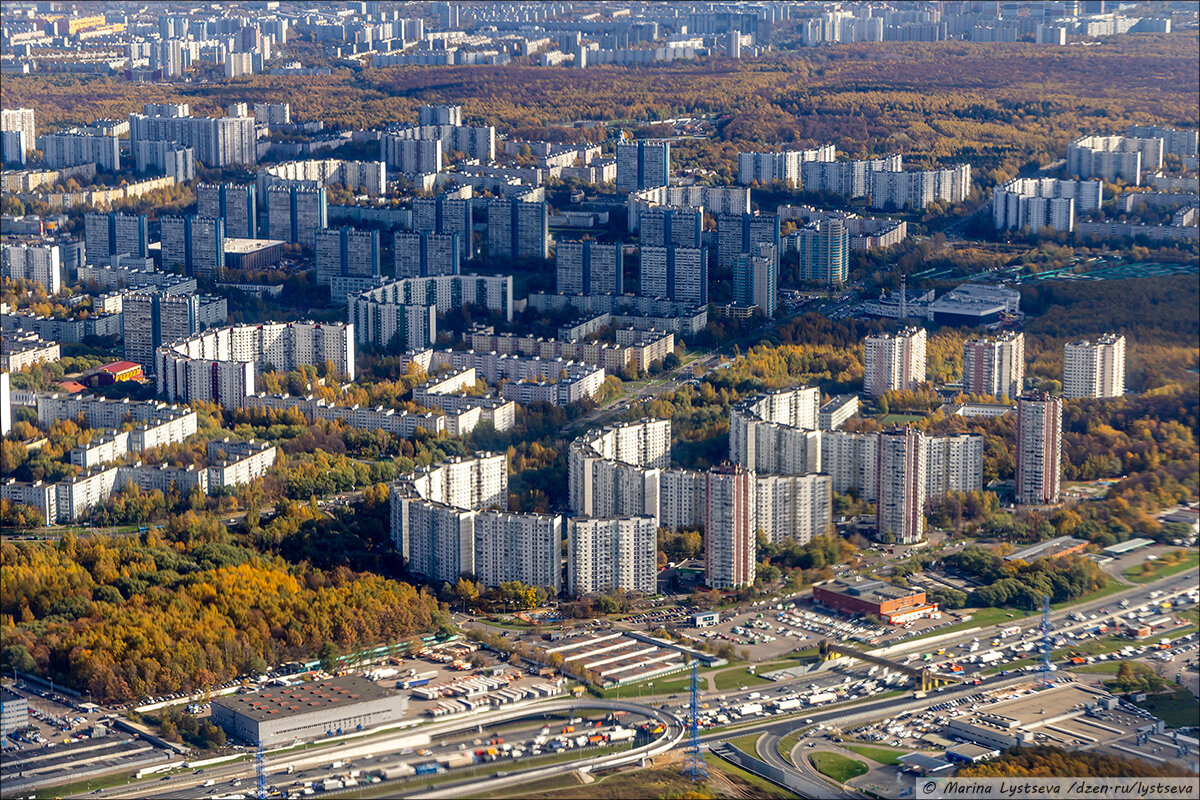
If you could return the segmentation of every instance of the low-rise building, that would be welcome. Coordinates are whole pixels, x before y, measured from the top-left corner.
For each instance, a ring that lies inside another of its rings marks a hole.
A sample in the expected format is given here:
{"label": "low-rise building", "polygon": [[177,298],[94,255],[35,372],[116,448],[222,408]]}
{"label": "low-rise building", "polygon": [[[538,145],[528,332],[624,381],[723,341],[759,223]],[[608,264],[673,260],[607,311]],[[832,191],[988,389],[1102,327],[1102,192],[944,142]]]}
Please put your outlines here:
{"label": "low-rise building", "polygon": [[346,734],[401,720],[407,707],[407,698],[384,688],[380,684],[354,676],[344,676],[280,688],[268,687],[256,693],[229,695],[212,700],[212,719],[229,737],[249,743],[275,746],[299,740],[313,740],[329,736]]}
{"label": "low-rise building", "polygon": [[905,588],[878,580],[867,580],[857,577],[853,579],[841,579],[813,587],[813,598],[815,602],[848,614],[857,615],[871,615],[891,624],[899,624],[923,617],[940,618],[940,612],[936,603],[928,603],[924,589]]}

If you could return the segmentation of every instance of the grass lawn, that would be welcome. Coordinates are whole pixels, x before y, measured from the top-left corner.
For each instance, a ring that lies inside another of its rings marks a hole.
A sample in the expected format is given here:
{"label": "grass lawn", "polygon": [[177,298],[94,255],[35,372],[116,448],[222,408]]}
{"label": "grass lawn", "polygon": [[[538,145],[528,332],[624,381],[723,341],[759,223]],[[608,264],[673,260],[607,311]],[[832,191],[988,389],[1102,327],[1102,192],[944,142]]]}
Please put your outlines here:
{"label": "grass lawn", "polygon": [[1176,728],[1194,726],[1200,714],[1200,702],[1183,686],[1171,686],[1167,692],[1159,695],[1148,695],[1146,700],[1135,704],[1160,718],[1170,727]]}
{"label": "grass lawn", "polygon": [[825,752],[818,752],[808,756],[814,768],[821,773],[840,783],[844,783],[853,778],[867,773],[869,769],[865,763],[835,753]]}
{"label": "grass lawn", "polygon": [[790,754],[802,737],[802,731],[797,730],[790,733],[781,739],[778,745],[778,754],[787,761],[791,761]]}
{"label": "grass lawn", "polygon": [[[714,754],[704,753],[705,763],[710,772],[714,770],[719,771],[736,780],[753,786],[767,797],[776,798],[793,798],[798,796],[776,785],[723,760]],[[593,796],[589,793],[589,797]]]}
{"label": "grass lawn", "polygon": [[1195,567],[1200,563],[1200,552],[1193,549],[1188,552],[1185,558],[1170,564],[1166,564],[1160,559],[1148,562],[1153,569],[1148,573],[1143,573],[1143,565],[1126,568],[1123,572],[1124,577],[1136,583],[1147,583],[1162,577],[1171,576]]}
{"label": "grass lawn", "polygon": [[767,684],[772,682],[754,673],[750,673],[747,668],[726,669],[716,674],[714,681],[717,690],[729,690],[736,689],[741,686],[755,686]]}
{"label": "grass lawn", "polygon": [[844,748],[884,765],[899,765],[899,756],[904,755],[911,751],[899,749],[853,744],[842,744]]}
{"label": "grass lawn", "polygon": [[1051,605],[1052,610],[1058,610],[1079,604],[1099,599],[1119,592],[1131,588],[1110,577],[1107,586],[1096,591],[1080,597],[1074,600],[1065,601]]}
{"label": "grass lawn", "polygon": [[1071,667],[1070,671],[1078,673],[1101,674],[1116,674],[1122,662],[1113,661],[1097,663]]}
{"label": "grass lawn", "polygon": [[924,415],[914,414],[893,414],[889,413],[880,418],[880,425],[903,425],[924,419]]}
{"label": "grass lawn", "polygon": [[[647,681],[643,681],[602,690],[599,695],[605,699],[634,699],[673,693],[678,694],[690,692],[691,678],[689,671]],[[706,671],[701,671],[699,677],[699,683],[702,692],[707,690]]]}
{"label": "grass lawn", "polygon": [[975,627],[986,627],[1017,620],[1029,616],[1029,612],[1002,608],[983,608],[972,612],[972,620],[958,623],[921,634],[905,642]]}
{"label": "grass lawn", "polygon": [[[99,777],[91,780],[57,785],[39,790],[32,795],[39,799],[46,798],[58,798],[93,792],[98,789],[129,785],[136,782],[132,772],[123,772],[117,774]],[[146,779],[147,782],[156,778]]]}
{"label": "grass lawn", "polygon": [[749,733],[726,741],[749,755],[756,755],[756,745],[757,741],[762,735],[762,733]]}

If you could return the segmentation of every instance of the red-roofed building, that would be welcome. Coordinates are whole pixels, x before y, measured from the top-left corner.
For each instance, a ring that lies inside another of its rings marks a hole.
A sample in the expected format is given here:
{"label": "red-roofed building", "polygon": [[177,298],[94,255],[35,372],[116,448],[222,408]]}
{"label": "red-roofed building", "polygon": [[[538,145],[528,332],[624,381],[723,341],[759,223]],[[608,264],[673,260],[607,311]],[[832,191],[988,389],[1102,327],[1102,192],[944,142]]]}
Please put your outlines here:
{"label": "red-roofed building", "polygon": [[80,383],[75,381],[63,381],[58,384],[60,391],[69,394],[76,394],[84,391],[88,388]]}
{"label": "red-roofed building", "polygon": [[120,382],[133,380],[140,382],[143,378],[142,366],[132,361],[121,360],[104,365],[94,370],[80,379],[93,388],[98,388]]}

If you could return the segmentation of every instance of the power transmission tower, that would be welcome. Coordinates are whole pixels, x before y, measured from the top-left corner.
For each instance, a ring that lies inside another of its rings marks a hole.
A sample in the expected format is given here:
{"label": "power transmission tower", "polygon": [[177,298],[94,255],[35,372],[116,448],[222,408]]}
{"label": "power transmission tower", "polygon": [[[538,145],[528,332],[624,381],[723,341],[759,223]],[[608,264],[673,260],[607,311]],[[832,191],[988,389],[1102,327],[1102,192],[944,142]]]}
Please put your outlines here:
{"label": "power transmission tower", "polygon": [[1053,686],[1053,682],[1051,678],[1051,658],[1050,621],[1050,604],[1048,595],[1043,595],[1043,603],[1041,629],[1042,636],[1041,649],[1041,662],[1040,675],[1038,683],[1039,687],[1046,688]]}
{"label": "power transmission tower", "polygon": [[687,747],[688,762],[682,774],[695,782],[707,780],[708,775],[700,744],[698,723],[699,701],[698,662],[693,661],[692,665],[689,731],[689,743]]}
{"label": "power transmission tower", "polygon": [[266,785],[266,765],[264,747],[261,739],[259,739],[257,745],[255,761],[256,767],[256,797],[260,800],[265,800],[267,796]]}

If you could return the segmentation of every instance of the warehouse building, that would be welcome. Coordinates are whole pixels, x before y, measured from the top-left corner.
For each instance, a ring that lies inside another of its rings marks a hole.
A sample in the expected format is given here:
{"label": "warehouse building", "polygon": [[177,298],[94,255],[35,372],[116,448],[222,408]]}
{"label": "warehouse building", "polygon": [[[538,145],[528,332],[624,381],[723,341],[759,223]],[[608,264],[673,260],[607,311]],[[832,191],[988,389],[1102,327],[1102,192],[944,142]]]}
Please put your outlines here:
{"label": "warehouse building", "polygon": [[269,747],[304,739],[312,739],[343,734],[401,720],[407,705],[407,699],[363,678],[346,676],[280,688],[270,687],[258,693],[222,697],[212,700],[212,719],[228,736]]}
{"label": "warehouse building", "polygon": [[1057,558],[1069,555],[1081,553],[1088,545],[1089,541],[1066,537],[1057,537],[1039,543],[1015,552],[1003,558],[1007,561],[1012,562],[1020,560],[1028,563],[1043,558]]}
{"label": "warehouse building", "polygon": [[857,577],[850,580],[838,580],[813,588],[813,601],[848,614],[872,615],[891,624],[900,624],[922,617],[940,618],[937,604],[927,602],[925,590],[916,588],[905,588],[878,580],[867,580]]}

